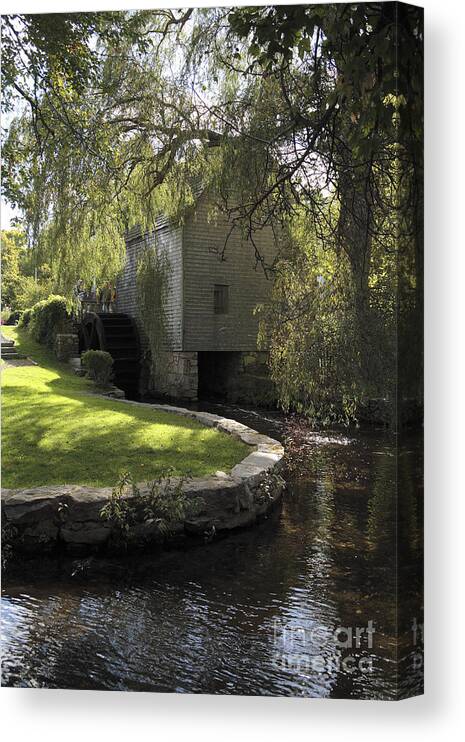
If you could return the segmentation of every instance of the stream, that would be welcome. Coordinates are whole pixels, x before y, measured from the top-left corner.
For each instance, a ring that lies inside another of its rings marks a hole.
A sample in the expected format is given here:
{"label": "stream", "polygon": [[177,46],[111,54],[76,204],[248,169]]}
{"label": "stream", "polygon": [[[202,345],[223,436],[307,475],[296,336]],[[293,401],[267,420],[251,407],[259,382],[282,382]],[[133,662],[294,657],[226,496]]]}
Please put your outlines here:
{"label": "stream", "polygon": [[[420,620],[422,521],[422,451],[419,436],[405,437],[397,466],[393,437],[382,431],[309,431],[306,448],[311,466],[305,475],[290,481],[282,505],[263,523],[204,545],[116,559],[89,559],[84,567],[71,560],[34,560],[24,570],[8,574],[3,581],[2,616],[2,682],[4,686],[317,697],[393,698],[399,685],[406,694],[420,686],[417,628],[412,642],[408,635]],[[217,405],[201,407],[231,417],[278,439],[283,435],[282,415]],[[404,598],[402,615],[395,597],[399,588]],[[395,482],[399,482],[399,502],[395,496]],[[396,640],[396,625],[401,629],[401,641]],[[396,564],[395,545],[401,556]]]}

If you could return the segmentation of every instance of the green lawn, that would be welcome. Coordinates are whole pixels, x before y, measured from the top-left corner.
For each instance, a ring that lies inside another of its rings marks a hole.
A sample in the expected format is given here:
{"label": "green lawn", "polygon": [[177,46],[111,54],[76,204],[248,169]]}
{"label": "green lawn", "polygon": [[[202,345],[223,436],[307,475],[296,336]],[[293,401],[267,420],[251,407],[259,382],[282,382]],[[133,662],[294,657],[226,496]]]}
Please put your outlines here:
{"label": "green lawn", "polygon": [[219,470],[228,471],[247,454],[248,447],[236,439],[188,419],[171,414],[90,395],[94,388],[88,381],[73,374],[67,365],[58,362],[50,352],[33,341],[24,330],[2,326],[3,334],[16,340],[17,347],[41,365],[2,368],[2,479],[4,488],[21,488],[51,484],[78,483],[101,486],[114,485],[120,472],[129,470],[137,481],[150,480],[170,466],[180,475],[204,476]]}

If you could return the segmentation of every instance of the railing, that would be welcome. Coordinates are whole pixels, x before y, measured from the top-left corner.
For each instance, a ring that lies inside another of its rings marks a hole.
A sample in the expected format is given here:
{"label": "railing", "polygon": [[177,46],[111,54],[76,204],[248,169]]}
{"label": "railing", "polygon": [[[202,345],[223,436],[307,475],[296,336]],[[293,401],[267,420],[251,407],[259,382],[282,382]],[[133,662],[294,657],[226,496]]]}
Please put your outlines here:
{"label": "railing", "polygon": [[84,298],[76,297],[76,299],[72,313],[72,318],[74,322],[79,323],[81,322],[85,314],[92,313],[101,314],[99,313],[110,314],[116,311],[116,301],[100,301],[93,297],[88,296]]}
{"label": "railing", "polygon": [[111,313],[115,311],[115,301],[112,300],[108,301],[101,301],[88,297],[80,300],[80,315],[84,314],[88,312],[101,313]]}

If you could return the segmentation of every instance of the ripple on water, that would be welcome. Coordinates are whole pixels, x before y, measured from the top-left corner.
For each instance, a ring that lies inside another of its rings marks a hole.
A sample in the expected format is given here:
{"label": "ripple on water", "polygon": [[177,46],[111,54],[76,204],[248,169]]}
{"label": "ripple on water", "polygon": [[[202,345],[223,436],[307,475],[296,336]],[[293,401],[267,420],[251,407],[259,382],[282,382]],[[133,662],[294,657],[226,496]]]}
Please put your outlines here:
{"label": "ripple on water", "polygon": [[[388,578],[393,542],[392,460],[389,440],[378,437],[346,436],[334,434],[310,437],[319,450],[318,464],[311,478],[294,483],[282,509],[262,525],[199,548],[124,561],[121,568],[109,574],[96,561],[95,570],[81,580],[71,580],[66,564],[52,572],[5,581],[2,603],[3,679],[4,685],[269,695],[340,696],[371,698],[393,697],[396,685],[395,644],[395,591]],[[365,626],[374,619],[377,631],[372,651],[363,646],[353,653],[355,662],[372,658],[373,671],[348,673],[340,664],[348,652],[334,642],[334,630],[341,626]],[[416,486],[405,489],[410,556],[416,559],[422,510],[415,498]]]}

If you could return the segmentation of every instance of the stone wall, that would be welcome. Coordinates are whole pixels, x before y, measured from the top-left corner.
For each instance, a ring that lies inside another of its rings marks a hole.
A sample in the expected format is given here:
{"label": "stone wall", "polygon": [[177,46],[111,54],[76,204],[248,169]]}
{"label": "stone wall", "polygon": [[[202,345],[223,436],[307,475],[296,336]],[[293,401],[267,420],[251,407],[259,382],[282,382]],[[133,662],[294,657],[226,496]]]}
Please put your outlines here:
{"label": "stone wall", "polygon": [[157,396],[165,396],[172,399],[194,401],[200,398],[210,399],[217,397],[231,403],[250,404],[260,406],[272,406],[276,399],[276,390],[270,379],[267,364],[268,353],[260,351],[238,352],[223,352],[165,351],[160,353],[152,369],[147,373],[143,393],[151,393]]}
{"label": "stone wall", "polygon": [[57,358],[61,361],[67,361],[71,358],[79,357],[79,339],[77,333],[60,333],[56,335],[54,343],[54,352]]}
{"label": "stone wall", "polygon": [[153,366],[147,373],[143,393],[151,393],[157,396],[163,396],[177,400],[196,401],[198,397],[198,373],[197,352],[191,352],[161,351],[158,356]]}
{"label": "stone wall", "polygon": [[[227,474],[221,471],[207,478],[190,480],[183,484],[183,490],[189,498],[197,499],[200,506],[195,515],[172,526],[172,532],[178,536],[195,536],[209,540],[217,533],[251,525],[267,514],[279,500],[284,488],[284,482],[278,474],[284,451],[280,443],[249,428],[241,423],[209,413],[197,412],[178,407],[145,404],[154,410],[163,410],[193,418],[205,425],[237,437],[251,448],[251,452]],[[121,549],[121,541],[114,526],[102,518],[101,510],[109,501],[112,489],[73,485],[53,485],[24,490],[2,490],[2,530],[5,535],[4,545],[14,553],[33,554],[60,551],[70,554],[87,554]],[[141,548],[162,542],[167,536],[160,531],[156,523],[145,521],[141,514],[141,520],[131,525],[123,548]],[[138,486],[142,492],[146,491],[147,485],[143,483]],[[120,404],[144,404],[120,400]]]}
{"label": "stone wall", "polygon": [[227,400],[232,403],[238,403],[249,404],[266,407],[273,406],[276,404],[277,395],[275,387],[269,376],[269,371],[267,363],[269,353],[261,351],[248,351],[250,352],[240,354],[240,361],[232,378],[228,389]]}
{"label": "stone wall", "polygon": [[273,406],[276,400],[276,390],[270,379],[267,363],[268,357],[267,352],[259,351],[237,352],[202,352],[198,356],[199,394],[201,398],[218,398],[236,404],[249,404],[262,407]]}

